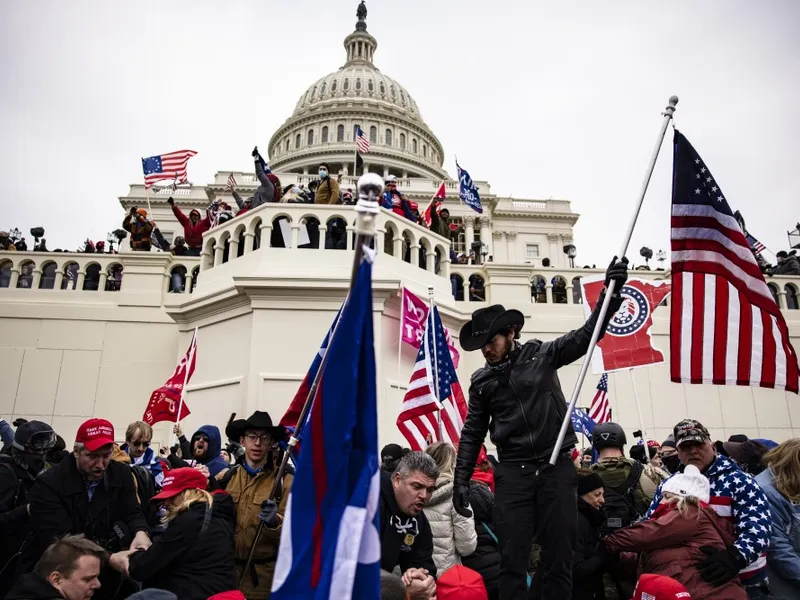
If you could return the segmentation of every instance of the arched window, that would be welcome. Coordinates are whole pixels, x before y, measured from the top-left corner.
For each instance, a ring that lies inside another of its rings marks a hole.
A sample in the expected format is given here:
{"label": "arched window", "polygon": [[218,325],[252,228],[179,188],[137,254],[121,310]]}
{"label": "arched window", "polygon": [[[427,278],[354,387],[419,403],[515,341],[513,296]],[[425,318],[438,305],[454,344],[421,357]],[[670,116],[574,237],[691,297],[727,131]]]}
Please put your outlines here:
{"label": "arched window", "polygon": [[784,289],[786,293],[786,303],[787,309],[792,310],[796,310],[800,309],[800,295],[798,292],[798,288],[791,284],[786,284]]}
{"label": "arched window", "polygon": [[55,262],[48,262],[43,267],[39,285],[39,289],[54,289],[57,266]]}
{"label": "arched window", "polygon": [[418,147],[417,140],[414,138],[412,138],[412,151],[415,155],[418,151]]}
{"label": "arched window", "polygon": [[779,289],[777,285],[773,283],[767,283],[768,287],[776,304],[780,305],[779,304]]}
{"label": "arched window", "polygon": [[313,100],[313,98],[316,94],[316,89],[317,89],[316,85],[314,86],[313,87],[311,93],[311,97]]}
{"label": "arched window", "polygon": [[371,144],[373,144],[377,143],[377,129],[375,126],[371,126],[369,130],[369,139]]}
{"label": "arched window", "polygon": [[547,303],[546,284],[546,280],[540,275],[535,275],[531,282],[531,291],[532,301],[538,303]]}
{"label": "arched window", "polygon": [[553,302],[557,304],[567,304],[566,278],[559,276],[555,276],[552,280],[552,287]]}
{"label": "arched window", "polygon": [[485,301],[486,296],[485,293],[485,282],[482,276],[475,274],[469,276],[469,302],[480,302]]}
{"label": "arched window", "polygon": [[399,137],[399,142],[401,151],[406,149],[406,135],[402,132]]}
{"label": "arched window", "polygon": [[321,142],[324,143],[328,143],[329,131],[327,126],[322,127]]}
{"label": "arched window", "polygon": [[314,132],[311,128],[307,133],[307,145],[309,146],[313,145],[314,141]]}
{"label": "arched window", "polygon": [[425,144],[423,144],[423,157],[427,158],[427,145]]}
{"label": "arched window", "polygon": [[574,277],[572,281],[572,288],[573,304],[582,304],[583,302],[581,287],[580,283],[581,279],[580,277]]}
{"label": "arched window", "polygon": [[345,79],[343,85],[343,90],[345,91],[349,90],[349,79]]}
{"label": "arched window", "polygon": [[406,98],[404,93],[402,90],[400,93],[401,103],[404,107],[406,103]]}
{"label": "arched window", "polygon": [[32,288],[34,264],[32,261],[26,261],[20,265],[19,269],[20,273],[18,279],[17,288]]}
{"label": "arched window", "polygon": [[337,142],[341,142],[344,141],[344,125],[339,124],[337,128]]}
{"label": "arched window", "polygon": [[320,94],[321,96],[325,94],[327,90],[327,85],[324,81],[321,87]]}
{"label": "arched window", "polygon": [[390,88],[390,92],[392,99],[396,99],[396,95],[397,96],[395,87],[392,85]]}
{"label": "arched window", "polygon": [[290,140],[288,139],[286,139],[285,147],[285,151],[287,151],[288,152],[290,148]]}
{"label": "arched window", "polygon": [[332,92],[336,92],[338,88],[338,82],[335,80],[332,82],[331,89]]}
{"label": "arched window", "polygon": [[10,285],[12,262],[10,261],[5,261],[0,264],[0,288],[8,288]]}
{"label": "arched window", "polygon": [[358,92],[359,91],[362,89],[362,83],[360,78],[357,78],[355,88]]}
{"label": "arched window", "polygon": [[392,138],[392,130],[387,128],[385,131],[385,145],[390,146],[392,146],[393,139]]}
{"label": "arched window", "polygon": [[357,131],[360,127],[360,125],[359,124],[355,124],[353,130],[353,141],[355,141],[357,135]]}
{"label": "arched window", "polygon": [[368,82],[368,91],[371,92],[369,93],[374,92],[374,81],[371,79],[369,79]]}
{"label": "arched window", "polygon": [[295,149],[299,149],[301,144],[301,134],[298,133],[296,136],[295,141]]}

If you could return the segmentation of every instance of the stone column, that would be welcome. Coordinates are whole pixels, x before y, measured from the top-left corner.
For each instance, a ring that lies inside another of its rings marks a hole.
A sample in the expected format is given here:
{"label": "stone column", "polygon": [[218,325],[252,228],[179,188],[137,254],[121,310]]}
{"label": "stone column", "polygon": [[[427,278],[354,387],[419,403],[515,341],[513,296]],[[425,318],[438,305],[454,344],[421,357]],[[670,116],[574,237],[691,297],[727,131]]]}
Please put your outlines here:
{"label": "stone column", "polygon": [[413,245],[411,245],[410,250],[410,263],[412,266],[419,267],[419,254],[420,246],[417,239],[415,240]]}
{"label": "stone column", "polygon": [[[474,241],[474,231],[475,217],[468,215],[463,217],[463,221],[465,228],[465,253],[469,258],[471,250],[471,245]],[[469,264],[473,264],[471,260]]]}
{"label": "stone column", "polygon": [[253,251],[254,246],[255,234],[252,232],[245,232],[244,250],[244,254],[247,254]]}
{"label": "stone column", "polygon": [[[502,231],[494,230],[492,232],[492,244],[493,250],[501,248],[500,240],[502,239],[503,233]],[[499,257],[493,253],[493,258],[494,262],[498,262],[498,259],[505,260],[507,261],[507,250],[505,257]]]}
{"label": "stone column", "polygon": [[508,262],[515,265],[518,261],[517,257],[517,253],[516,242],[517,232],[513,231],[507,231],[505,233],[507,241],[508,251]]}
{"label": "stone column", "polygon": [[779,289],[777,296],[778,304],[779,308],[786,310],[787,306],[786,297],[787,295],[785,289]]}
{"label": "stone column", "polygon": [[75,288],[77,290],[82,290],[84,284],[86,272],[82,269],[78,271],[77,280]]}
{"label": "stone column", "polygon": [[200,270],[204,271],[208,269],[212,266],[213,257],[214,256],[204,249],[201,253],[200,258],[201,258],[200,265]]}
{"label": "stone column", "polygon": [[31,284],[31,289],[38,289],[40,285],[41,278],[42,272],[39,268],[35,268],[33,272],[33,276]]}
{"label": "stone column", "polygon": [[551,282],[546,279],[546,301],[549,305],[553,303],[553,287],[551,283]]}
{"label": "stone column", "polygon": [[427,251],[426,249],[426,270],[432,273],[435,272],[435,257],[436,255],[435,250]]}
{"label": "stone column", "polygon": [[260,228],[260,244],[259,250],[262,250],[266,248],[269,248],[272,229],[272,221],[262,221]]}
{"label": "stone column", "polygon": [[449,283],[451,272],[451,263],[449,253],[445,253],[440,263],[440,272],[441,276],[445,277]]}
{"label": "stone column", "polygon": [[325,249],[326,234],[327,230],[327,225],[321,222],[318,226],[319,235],[318,236],[318,249]]}
{"label": "stone column", "polygon": [[398,260],[403,260],[404,250],[404,238],[402,233],[398,233],[393,240],[394,245],[393,250],[394,257],[400,259]]}
{"label": "stone column", "polygon": [[490,220],[488,216],[484,215],[479,217],[481,242],[487,246],[487,256],[493,256],[493,250],[492,237],[490,234]]}
{"label": "stone column", "polygon": [[101,271],[100,276],[98,288],[98,291],[105,291],[108,275],[107,271]]}
{"label": "stone column", "polygon": [[560,239],[560,234],[549,233],[548,236],[548,253],[547,255],[550,259],[552,267],[557,267],[563,265],[562,256],[564,257],[562,249],[557,246]]}
{"label": "stone column", "polygon": [[230,237],[229,254],[229,261],[234,259],[238,257],[239,237],[235,234]]}
{"label": "stone column", "polygon": [[63,282],[63,278],[64,274],[62,270],[58,269],[55,274],[54,283],[54,290],[60,290]]}
{"label": "stone column", "polygon": [[9,283],[9,288],[12,289],[17,287],[19,279],[20,273],[20,269],[16,267],[11,269],[11,275]]}
{"label": "stone column", "polygon": [[573,291],[573,287],[572,283],[569,279],[567,282],[566,290],[567,300],[567,304],[574,304]]}
{"label": "stone column", "polygon": [[216,267],[221,265],[223,260],[224,248],[224,244],[217,240],[217,245],[215,246],[213,258],[213,266]]}

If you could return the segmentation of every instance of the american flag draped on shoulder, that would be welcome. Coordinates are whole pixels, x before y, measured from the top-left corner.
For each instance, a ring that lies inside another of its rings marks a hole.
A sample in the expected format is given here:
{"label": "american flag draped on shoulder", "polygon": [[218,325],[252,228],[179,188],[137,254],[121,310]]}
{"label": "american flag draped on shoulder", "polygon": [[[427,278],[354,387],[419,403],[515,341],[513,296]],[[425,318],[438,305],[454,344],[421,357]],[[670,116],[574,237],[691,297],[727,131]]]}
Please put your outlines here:
{"label": "american flag draped on shoulder", "polygon": [[759,386],[798,392],[798,356],[790,343],[787,325],[767,285],[752,253],[748,242],[718,184],[701,158],[685,137],[676,130],[674,138],[674,158],[672,212],[672,286],[670,349],[672,382]]}
{"label": "american flag draped on shoulder", "polygon": [[603,373],[599,381],[596,389],[596,393],[592,401],[590,408],[590,416],[593,421],[598,424],[609,422],[611,419],[610,408],[608,396],[608,377],[607,373]]}
{"label": "american flag draped on shoulder", "polygon": [[145,180],[145,189],[149,188],[156,182],[164,180],[172,180],[176,183],[184,183],[187,179],[187,166],[189,159],[198,153],[192,150],[181,150],[178,151],[150,157],[142,158],[142,163]]}
{"label": "american flag draped on shoulder", "polygon": [[[397,426],[408,442],[412,450],[421,451],[432,442],[445,441],[457,445],[467,412],[467,405],[448,349],[444,328],[436,306],[428,314],[422,342],[420,346],[412,376],[397,421]],[[441,439],[439,435],[439,413],[441,409]],[[438,381],[438,390],[434,390]]]}

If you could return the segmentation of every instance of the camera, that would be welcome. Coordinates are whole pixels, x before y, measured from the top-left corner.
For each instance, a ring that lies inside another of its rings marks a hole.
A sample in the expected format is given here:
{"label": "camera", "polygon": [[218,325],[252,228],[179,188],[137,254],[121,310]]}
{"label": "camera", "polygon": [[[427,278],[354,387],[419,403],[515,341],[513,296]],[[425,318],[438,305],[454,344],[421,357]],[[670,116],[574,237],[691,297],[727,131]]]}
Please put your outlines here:
{"label": "camera", "polygon": [[643,437],[643,433],[642,430],[637,430],[633,432],[633,436],[636,437],[641,438]]}

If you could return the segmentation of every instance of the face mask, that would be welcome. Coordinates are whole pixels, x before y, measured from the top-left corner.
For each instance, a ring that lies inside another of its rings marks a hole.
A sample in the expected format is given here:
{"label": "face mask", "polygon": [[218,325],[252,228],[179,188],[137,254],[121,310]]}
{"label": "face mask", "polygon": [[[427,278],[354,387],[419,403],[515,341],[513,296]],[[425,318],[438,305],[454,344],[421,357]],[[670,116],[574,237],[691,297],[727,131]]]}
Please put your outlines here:
{"label": "face mask", "polygon": [[666,457],[662,456],[662,462],[664,466],[671,474],[677,472],[679,468],[680,464],[680,460],[677,454],[675,455]]}
{"label": "face mask", "polygon": [[319,177],[323,179],[327,177],[328,173],[326,170],[322,169],[320,169],[319,172]]}
{"label": "face mask", "polygon": [[20,452],[21,456],[27,467],[30,473],[37,474],[43,470],[45,462],[45,456],[41,454],[25,452]]}

